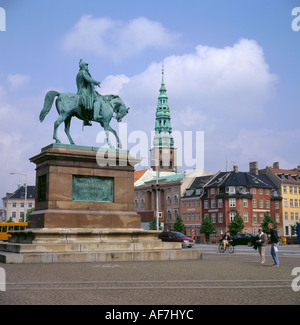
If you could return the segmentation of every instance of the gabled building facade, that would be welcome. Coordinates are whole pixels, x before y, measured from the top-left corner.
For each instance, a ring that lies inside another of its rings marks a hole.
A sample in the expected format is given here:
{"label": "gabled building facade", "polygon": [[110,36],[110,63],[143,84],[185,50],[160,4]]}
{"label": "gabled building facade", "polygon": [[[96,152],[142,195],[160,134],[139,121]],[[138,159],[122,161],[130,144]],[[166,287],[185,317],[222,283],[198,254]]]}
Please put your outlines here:
{"label": "gabled building facade", "polygon": [[243,219],[244,225],[244,232],[252,233],[256,234],[267,212],[277,223],[280,236],[283,232],[282,221],[282,198],[278,187],[266,174],[259,174],[257,168],[253,169],[253,164],[250,163],[250,172],[239,172],[236,166],[232,172],[219,172],[212,177],[196,178],[194,182],[185,192],[181,200],[181,209],[184,222],[187,228],[187,234],[191,234],[190,228],[195,228],[193,232],[198,236],[201,228],[201,224],[205,217],[209,217],[216,226],[216,235],[220,236],[228,230],[228,225],[234,218],[237,210]]}
{"label": "gabled building facade", "polygon": [[283,169],[279,168],[279,163],[277,162],[273,164],[273,167],[266,167],[266,169],[261,172],[266,174],[278,187],[283,200],[282,205],[283,231],[283,235],[289,237],[297,234],[294,231],[294,227],[297,222],[300,222],[300,166],[294,169]]}
{"label": "gabled building facade", "polygon": [[[24,212],[35,207],[35,186],[27,186],[27,195],[25,200],[25,187],[21,186],[13,193],[7,193],[5,197],[2,198],[3,208],[3,212],[2,221],[6,221],[10,220],[16,222],[23,218]],[[25,206],[25,202],[26,200],[26,208]]]}

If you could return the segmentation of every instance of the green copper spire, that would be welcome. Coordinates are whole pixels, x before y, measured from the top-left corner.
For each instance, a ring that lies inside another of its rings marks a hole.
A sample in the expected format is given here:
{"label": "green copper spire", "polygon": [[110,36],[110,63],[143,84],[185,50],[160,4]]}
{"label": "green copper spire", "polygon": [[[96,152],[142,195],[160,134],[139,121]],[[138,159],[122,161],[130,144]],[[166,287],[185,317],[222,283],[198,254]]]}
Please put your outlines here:
{"label": "green copper spire", "polygon": [[168,103],[167,91],[165,86],[164,77],[164,64],[162,67],[162,79],[161,86],[159,91],[160,93],[158,99],[158,103],[156,113],[155,133],[154,142],[154,147],[164,148],[165,147],[170,148],[174,148],[174,141],[172,135],[171,118],[170,109]]}

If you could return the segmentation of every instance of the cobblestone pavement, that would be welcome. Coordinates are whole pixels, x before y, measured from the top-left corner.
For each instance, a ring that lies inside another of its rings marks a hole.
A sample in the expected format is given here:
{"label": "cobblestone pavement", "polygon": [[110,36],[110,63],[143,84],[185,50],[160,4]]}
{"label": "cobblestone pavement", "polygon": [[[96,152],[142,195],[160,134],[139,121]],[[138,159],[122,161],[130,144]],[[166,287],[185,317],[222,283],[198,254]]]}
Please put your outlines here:
{"label": "cobblestone pavement", "polygon": [[91,263],[37,264],[0,264],[6,273],[6,291],[0,292],[0,305],[76,305],[86,304],[97,305],[178,305],[235,304],[243,305],[260,304],[300,304],[300,291],[296,292],[291,289],[292,281],[296,278],[292,274],[292,269],[300,266],[300,260],[287,257],[280,257],[281,264],[279,268],[273,268],[270,256],[265,265],[259,265],[257,256],[252,256],[229,254],[204,254],[203,260],[179,261],[142,262]]}

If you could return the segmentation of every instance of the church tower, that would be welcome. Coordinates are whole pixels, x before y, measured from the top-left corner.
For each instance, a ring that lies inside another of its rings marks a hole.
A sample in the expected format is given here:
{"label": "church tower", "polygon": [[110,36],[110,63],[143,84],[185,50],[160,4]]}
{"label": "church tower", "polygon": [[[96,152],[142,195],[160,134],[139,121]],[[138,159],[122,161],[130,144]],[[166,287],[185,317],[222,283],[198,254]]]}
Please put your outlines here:
{"label": "church tower", "polygon": [[174,140],[172,134],[171,118],[170,109],[168,103],[167,91],[165,86],[164,77],[164,65],[162,68],[162,79],[161,86],[159,92],[158,103],[156,111],[155,134],[153,144],[153,148],[149,151],[151,151],[151,166],[154,170],[170,172],[177,171],[177,150],[174,146]]}

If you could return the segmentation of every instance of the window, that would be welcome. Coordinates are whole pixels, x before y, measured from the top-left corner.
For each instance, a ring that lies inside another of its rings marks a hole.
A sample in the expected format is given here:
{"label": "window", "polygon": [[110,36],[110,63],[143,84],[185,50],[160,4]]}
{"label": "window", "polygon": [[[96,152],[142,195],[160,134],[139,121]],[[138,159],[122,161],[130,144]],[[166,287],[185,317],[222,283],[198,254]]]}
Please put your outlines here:
{"label": "window", "polygon": [[257,208],[257,204],[256,199],[253,199],[253,208]]}
{"label": "window", "polygon": [[269,195],[270,193],[269,189],[266,189],[266,195]]}
{"label": "window", "polygon": [[197,212],[197,221],[200,221],[200,212]]}
{"label": "window", "polygon": [[263,202],[263,200],[260,200],[259,203],[259,208],[263,208],[264,207]]}
{"label": "window", "polygon": [[223,213],[219,213],[218,216],[218,221],[219,223],[223,223]]}
{"label": "window", "polygon": [[218,208],[222,208],[223,207],[223,203],[222,199],[218,199]]}
{"label": "window", "polygon": [[171,198],[169,195],[167,198],[167,204],[171,204],[172,203]]}
{"label": "window", "polygon": [[288,220],[288,214],[289,213],[285,212],[285,220]]}
{"label": "window", "polygon": [[253,223],[257,223],[257,215],[255,212],[253,215]]}
{"label": "window", "polygon": [[293,187],[292,186],[288,187],[290,188],[290,194],[293,194]]}
{"label": "window", "polygon": [[294,206],[293,201],[293,199],[290,199],[290,207],[293,207]]}
{"label": "window", "polygon": [[172,219],[172,214],[170,210],[168,210],[167,213],[167,219],[170,220]]}
{"label": "window", "polygon": [[248,199],[244,198],[243,201],[243,207],[248,207]]}
{"label": "window", "polygon": [[211,208],[215,208],[216,207],[215,200],[211,200]]}
{"label": "window", "polygon": [[210,190],[210,194],[215,194],[215,188],[211,188]]}
{"label": "window", "polygon": [[178,196],[176,194],[174,197],[174,204],[178,204]]}
{"label": "window", "polygon": [[244,212],[243,217],[244,218],[244,222],[248,222],[248,212]]}
{"label": "window", "polygon": [[275,213],[275,220],[278,224],[280,222],[280,218],[279,213]]}
{"label": "window", "polygon": [[142,197],[141,202],[141,207],[144,207],[145,205],[144,199]]}
{"label": "window", "polygon": [[295,215],[295,219],[297,222],[299,217],[298,216],[298,212],[296,212]]}
{"label": "window", "polygon": [[229,217],[231,222],[232,221],[233,221],[235,216],[235,212],[230,212]]}
{"label": "window", "polygon": [[186,207],[186,202],[184,200],[182,203],[182,207]]}
{"label": "window", "polygon": [[295,207],[298,207],[298,200],[296,198],[294,201]]}
{"label": "window", "polygon": [[268,199],[266,202],[266,208],[269,209],[270,209],[270,201]]}
{"label": "window", "polygon": [[256,188],[253,188],[252,190],[252,194],[256,194]]}
{"label": "window", "polygon": [[283,193],[287,194],[287,186],[285,184],[283,187]]}
{"label": "window", "polygon": [[16,208],[16,202],[13,202],[12,205],[13,208]]}
{"label": "window", "polygon": [[264,219],[264,214],[262,212],[260,215],[260,223],[262,223]]}
{"label": "window", "polygon": [[204,203],[204,208],[207,209],[209,208],[209,204],[208,200],[205,200]]}
{"label": "window", "polygon": [[259,188],[259,194],[262,195],[263,193],[263,189]]}
{"label": "window", "polygon": [[294,212],[291,212],[291,220],[294,220]]}
{"label": "window", "polygon": [[195,221],[195,213],[192,213],[192,221]]}
{"label": "window", "polygon": [[138,207],[138,200],[136,198],[135,203],[135,207]]}
{"label": "window", "polygon": [[279,209],[279,202],[277,201],[275,201],[275,209]]}
{"label": "window", "polygon": [[216,215],[214,212],[211,216],[211,221],[214,223],[216,223]]}
{"label": "window", "polygon": [[234,198],[230,198],[229,201],[229,207],[236,207],[236,199]]}
{"label": "window", "polygon": [[288,206],[286,197],[284,200],[284,207],[287,207]]}
{"label": "window", "polygon": [[235,194],[235,187],[229,187],[229,194]]}
{"label": "window", "polygon": [[183,221],[186,221],[186,214],[184,213],[183,212],[182,217]]}

